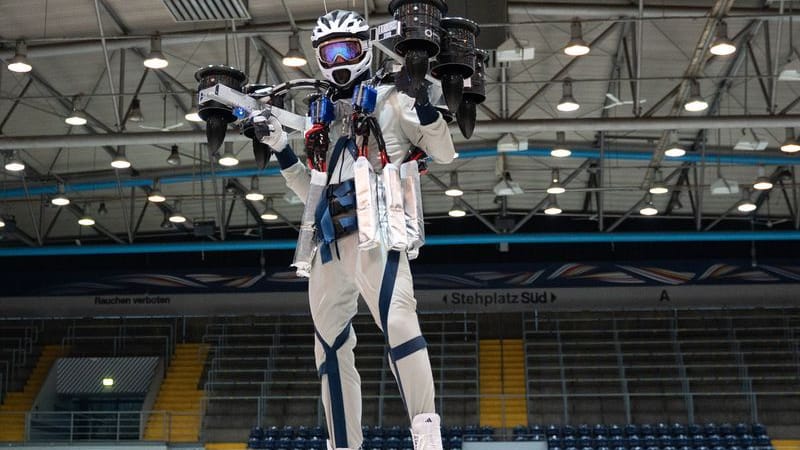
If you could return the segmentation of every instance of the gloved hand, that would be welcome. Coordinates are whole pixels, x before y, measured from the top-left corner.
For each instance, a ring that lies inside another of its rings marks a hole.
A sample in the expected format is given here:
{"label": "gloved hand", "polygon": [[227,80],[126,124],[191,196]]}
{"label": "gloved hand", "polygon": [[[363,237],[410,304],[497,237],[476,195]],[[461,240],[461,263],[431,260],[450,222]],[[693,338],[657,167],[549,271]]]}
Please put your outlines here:
{"label": "gloved hand", "polygon": [[288,141],[288,135],[283,129],[281,123],[273,116],[266,117],[263,115],[259,115],[252,118],[256,137],[261,143],[269,146],[274,152],[281,152],[287,147]]}
{"label": "gloved hand", "polygon": [[310,165],[319,169],[325,165],[328,150],[330,143],[329,131],[328,126],[322,123],[316,123],[305,133],[305,148],[307,157]]}
{"label": "gloved hand", "polygon": [[439,113],[434,106],[430,102],[427,83],[423,83],[416,91],[414,94],[415,101],[414,106],[421,125],[428,125],[435,122],[439,117]]}

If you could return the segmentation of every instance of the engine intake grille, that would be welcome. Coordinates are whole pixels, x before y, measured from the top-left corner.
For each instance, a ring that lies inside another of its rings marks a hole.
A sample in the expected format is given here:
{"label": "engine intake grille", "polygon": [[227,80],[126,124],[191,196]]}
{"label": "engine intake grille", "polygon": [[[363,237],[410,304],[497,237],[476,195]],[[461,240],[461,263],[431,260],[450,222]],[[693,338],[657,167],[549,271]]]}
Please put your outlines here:
{"label": "engine intake grille", "polygon": [[176,22],[195,22],[228,20],[251,19],[247,6],[247,0],[162,0],[163,4],[167,7]]}

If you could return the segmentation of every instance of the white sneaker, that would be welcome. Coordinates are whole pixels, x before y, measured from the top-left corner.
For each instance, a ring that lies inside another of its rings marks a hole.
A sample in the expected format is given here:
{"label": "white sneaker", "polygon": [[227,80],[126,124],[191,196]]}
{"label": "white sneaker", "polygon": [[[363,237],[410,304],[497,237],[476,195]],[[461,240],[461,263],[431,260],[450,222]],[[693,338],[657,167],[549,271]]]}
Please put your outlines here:
{"label": "white sneaker", "polygon": [[423,413],[415,416],[412,421],[411,431],[414,450],[443,450],[443,445],[441,436],[440,419],[439,415],[434,413]]}

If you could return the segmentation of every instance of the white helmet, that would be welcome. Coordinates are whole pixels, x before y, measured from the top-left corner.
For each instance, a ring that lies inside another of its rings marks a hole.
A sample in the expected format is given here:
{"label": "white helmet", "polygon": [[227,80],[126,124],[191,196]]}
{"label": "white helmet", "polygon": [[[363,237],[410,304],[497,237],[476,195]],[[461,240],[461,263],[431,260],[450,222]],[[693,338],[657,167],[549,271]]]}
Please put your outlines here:
{"label": "white helmet", "polygon": [[334,10],[319,18],[312,32],[312,45],[315,49],[318,64],[325,78],[341,88],[347,88],[364,73],[369,70],[372,58],[371,45],[369,38],[369,26],[364,18],[356,12],[340,10]]}

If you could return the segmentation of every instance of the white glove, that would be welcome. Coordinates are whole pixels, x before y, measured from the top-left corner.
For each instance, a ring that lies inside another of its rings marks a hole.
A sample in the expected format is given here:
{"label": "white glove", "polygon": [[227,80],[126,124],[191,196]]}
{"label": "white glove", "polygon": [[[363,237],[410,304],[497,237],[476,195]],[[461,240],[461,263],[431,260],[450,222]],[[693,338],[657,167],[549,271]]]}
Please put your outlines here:
{"label": "white glove", "polygon": [[272,116],[268,118],[262,115],[260,115],[253,118],[253,123],[255,127],[256,135],[262,144],[269,146],[274,151],[279,152],[284,150],[288,144],[288,135],[283,129],[281,124],[276,117]]}

